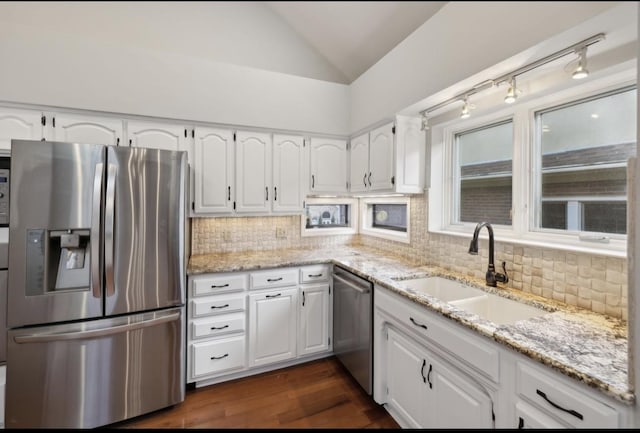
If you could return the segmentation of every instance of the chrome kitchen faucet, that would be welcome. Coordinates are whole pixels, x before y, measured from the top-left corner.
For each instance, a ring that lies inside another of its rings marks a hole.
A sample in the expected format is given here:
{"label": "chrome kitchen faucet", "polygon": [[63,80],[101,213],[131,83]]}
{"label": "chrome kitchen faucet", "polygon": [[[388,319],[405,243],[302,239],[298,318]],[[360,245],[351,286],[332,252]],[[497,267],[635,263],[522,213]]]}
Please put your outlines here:
{"label": "chrome kitchen faucet", "polygon": [[479,222],[476,227],[468,250],[469,254],[476,255],[478,254],[478,236],[482,227],[486,227],[489,234],[489,262],[486,274],[486,283],[488,286],[497,287],[497,282],[505,283],[509,281],[506,269],[506,262],[502,261],[502,267],[505,274],[495,272],[494,259],[494,238],[492,226],[487,222]]}

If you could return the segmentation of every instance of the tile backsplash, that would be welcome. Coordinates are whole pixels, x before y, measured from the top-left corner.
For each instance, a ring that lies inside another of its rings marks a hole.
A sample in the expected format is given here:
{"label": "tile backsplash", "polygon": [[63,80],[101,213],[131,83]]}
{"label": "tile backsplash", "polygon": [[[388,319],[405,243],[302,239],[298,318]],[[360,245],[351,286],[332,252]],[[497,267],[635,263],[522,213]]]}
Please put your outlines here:
{"label": "tile backsplash", "polygon": [[[275,250],[283,248],[319,248],[338,247],[342,245],[361,245],[375,247],[401,256],[417,264],[433,264],[455,272],[483,279],[488,261],[487,240],[480,240],[479,254],[475,256],[467,254],[470,238],[427,233],[427,195],[413,195],[410,201],[410,244],[363,235],[353,235],[302,237],[300,228],[301,220],[299,216],[192,218],[192,254],[203,254],[217,252],[236,252],[256,250]],[[495,261],[497,268],[505,260],[509,277],[509,287],[581,307],[599,313],[628,320],[627,259],[609,257],[544,248],[523,246],[495,241]]]}

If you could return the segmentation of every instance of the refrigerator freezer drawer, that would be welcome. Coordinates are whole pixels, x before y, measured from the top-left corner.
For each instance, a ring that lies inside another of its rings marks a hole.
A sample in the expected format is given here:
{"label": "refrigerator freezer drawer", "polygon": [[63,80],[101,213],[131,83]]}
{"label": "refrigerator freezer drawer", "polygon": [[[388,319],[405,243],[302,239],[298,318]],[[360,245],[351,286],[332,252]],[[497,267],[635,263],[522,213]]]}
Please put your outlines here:
{"label": "refrigerator freezer drawer", "polygon": [[184,306],[154,312],[69,324],[9,330],[8,337],[6,428],[93,428],[109,424],[179,403],[184,400],[185,391],[184,376]]}
{"label": "refrigerator freezer drawer", "polygon": [[193,355],[193,378],[197,377],[221,372],[246,367],[245,344],[245,335],[219,340],[200,343],[195,343],[192,345]]}

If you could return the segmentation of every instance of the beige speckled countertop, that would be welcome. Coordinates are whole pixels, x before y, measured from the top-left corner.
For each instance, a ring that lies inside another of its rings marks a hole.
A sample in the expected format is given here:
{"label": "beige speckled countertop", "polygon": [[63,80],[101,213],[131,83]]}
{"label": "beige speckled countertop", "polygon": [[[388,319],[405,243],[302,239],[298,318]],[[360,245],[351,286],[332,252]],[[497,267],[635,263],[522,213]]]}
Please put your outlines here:
{"label": "beige speckled countertop", "polygon": [[[568,376],[583,382],[624,403],[631,404],[635,401],[634,393],[629,389],[628,378],[627,324],[623,321],[512,289],[487,287],[482,280],[471,278],[436,267],[413,264],[405,259],[376,249],[352,246],[321,250],[289,249],[285,250],[195,255],[191,256],[188,267],[188,275],[207,273],[245,271],[277,267],[327,263],[337,264],[384,287],[445,316],[496,341],[545,364]],[[464,282],[486,291],[539,307],[552,313],[517,322],[511,325],[497,325],[426,294],[415,291],[403,284],[403,280],[430,275],[436,275]]]}

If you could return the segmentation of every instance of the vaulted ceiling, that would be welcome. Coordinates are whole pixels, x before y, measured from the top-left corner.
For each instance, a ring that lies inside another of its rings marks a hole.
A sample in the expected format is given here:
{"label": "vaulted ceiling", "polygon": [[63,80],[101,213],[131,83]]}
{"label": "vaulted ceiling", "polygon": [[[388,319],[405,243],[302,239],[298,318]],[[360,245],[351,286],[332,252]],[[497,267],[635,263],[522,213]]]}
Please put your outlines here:
{"label": "vaulted ceiling", "polygon": [[285,20],[303,39],[323,56],[343,75],[343,82],[348,85],[379,60],[432,16],[448,2],[440,1],[285,1],[265,2],[271,9]]}

